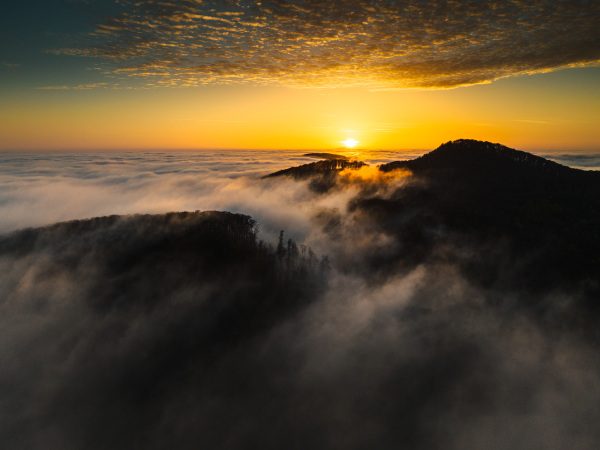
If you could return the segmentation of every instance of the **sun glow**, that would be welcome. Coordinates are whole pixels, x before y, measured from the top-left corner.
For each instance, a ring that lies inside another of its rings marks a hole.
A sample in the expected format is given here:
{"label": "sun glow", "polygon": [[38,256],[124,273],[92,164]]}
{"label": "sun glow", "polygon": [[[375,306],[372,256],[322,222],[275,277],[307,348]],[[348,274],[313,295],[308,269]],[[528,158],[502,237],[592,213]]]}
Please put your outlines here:
{"label": "sun glow", "polygon": [[360,142],[354,139],[350,138],[342,142],[346,148],[353,148]]}

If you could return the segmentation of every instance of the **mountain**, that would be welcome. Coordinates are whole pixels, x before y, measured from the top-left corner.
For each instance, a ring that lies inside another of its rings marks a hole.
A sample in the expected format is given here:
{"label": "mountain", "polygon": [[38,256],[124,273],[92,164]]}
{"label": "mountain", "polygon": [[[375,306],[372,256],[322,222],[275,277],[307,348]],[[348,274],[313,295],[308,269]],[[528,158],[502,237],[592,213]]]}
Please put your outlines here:
{"label": "mountain", "polygon": [[461,139],[443,144],[435,150],[413,160],[393,162],[381,165],[380,170],[387,172],[400,168],[407,168],[414,171],[427,171],[444,169],[450,171],[466,173],[471,172],[477,172],[496,173],[501,171],[522,174],[544,174],[548,176],[567,177],[583,171],[570,168],[529,153],[509,148],[500,144],[474,140]]}
{"label": "mountain", "polygon": [[[0,236],[0,262],[3,274],[0,287],[5,335],[12,338],[10,353],[3,347],[0,354],[10,367],[0,377],[3,400],[1,411],[6,420],[0,428],[0,440],[9,448],[164,448],[165,442],[177,443],[176,448],[196,448],[198,442],[217,441],[210,448],[222,447],[215,427],[221,426],[237,397],[227,389],[243,390],[246,383],[256,388],[257,382],[248,380],[250,372],[260,382],[260,357],[254,357],[253,343],[308,307],[319,294],[324,278],[320,263],[310,249],[298,246],[290,240],[274,249],[256,239],[256,222],[247,215],[213,211],[152,215],[112,216],[66,222],[46,227],[27,229]],[[199,416],[203,418],[182,433],[180,424]],[[64,440],[45,439],[48,428],[56,431]],[[216,398],[221,401],[206,414],[201,411]],[[186,407],[177,402],[191,397],[197,400]],[[176,426],[163,422],[164,417],[176,417]],[[241,367],[238,375],[227,367],[231,363]],[[159,427],[158,442],[149,436]]]}
{"label": "mountain", "polygon": [[303,156],[308,157],[315,158],[323,160],[334,160],[338,159],[342,160],[346,160],[349,158],[345,156],[340,154],[322,152],[318,152],[316,153],[308,153],[303,155]]}
{"label": "mountain", "polygon": [[[399,169],[410,170],[412,175],[405,184],[390,196],[372,196],[356,199],[352,207],[375,218],[381,227],[411,242],[413,247],[420,242],[426,247],[432,245],[431,240],[422,236],[425,230],[444,229],[443,237],[452,234],[455,238],[490,243],[505,242],[514,261],[520,261],[519,270],[514,264],[512,281],[535,289],[551,289],[569,282],[588,280],[598,289],[596,280],[600,280],[600,173],[569,168],[537,156],[496,144],[471,140],[460,140],[444,144],[435,150],[414,160],[393,162],[380,166],[381,172],[390,173]],[[477,258],[470,263],[487,280],[497,280],[498,262]],[[399,216],[405,216],[409,210],[411,218],[408,222],[399,222]]]}
{"label": "mountain", "polygon": [[358,169],[366,164],[360,161],[352,161],[342,158],[333,159],[326,156],[324,160],[306,164],[281,170],[267,175],[262,178],[268,178],[284,176],[288,176],[297,179],[306,179],[315,176],[315,175],[324,176],[337,173],[347,169]]}
{"label": "mountain", "polygon": [[360,161],[353,161],[345,159],[328,159],[286,169],[281,170],[264,176],[263,179],[281,177],[290,177],[296,180],[305,180],[310,179],[309,188],[315,192],[324,193],[336,186],[339,173],[345,170],[356,170],[367,165]]}
{"label": "mountain", "polygon": [[[392,175],[402,169],[402,183],[397,186],[382,176],[380,180],[366,182],[353,179],[342,179],[339,175],[342,169],[358,169],[365,163],[339,160],[321,161],[287,169],[269,175],[265,178],[288,176],[298,180],[309,180],[309,189],[324,195],[333,189],[344,189],[354,183],[361,193],[349,201],[348,211],[360,215],[362,221],[403,243],[400,252],[381,252],[373,255],[367,270],[384,273],[392,273],[403,265],[408,269],[416,264],[441,258],[439,248],[454,248],[442,257],[455,261],[471,279],[487,286],[494,284],[506,288],[526,288],[536,292],[545,292],[567,286],[585,284],[584,289],[599,293],[600,267],[600,173],[570,168],[532,154],[489,142],[462,139],[443,144],[438,148],[416,159],[392,162],[378,167],[382,175]],[[476,250],[468,259],[460,252],[475,247],[488,249],[488,256]],[[496,256],[498,242],[503,244],[502,265]]]}
{"label": "mountain", "polygon": [[[210,311],[218,322],[222,332],[229,337],[267,327],[270,315],[282,314],[304,302],[304,289],[319,278],[319,261],[309,248],[300,253],[294,241],[282,242],[276,250],[257,239],[257,224],[250,216],[218,211],[196,211],[154,215],[110,216],[64,222],[45,227],[24,229],[0,237],[0,258],[36,262],[36,271],[30,275],[33,283],[43,283],[46,277],[85,278],[85,292],[81,292],[82,299],[100,314],[110,311],[152,310],[164,307],[164,303],[176,293],[191,299],[212,298],[199,307],[206,315]],[[244,306],[228,307],[241,298]],[[286,302],[274,301],[285,296]]]}

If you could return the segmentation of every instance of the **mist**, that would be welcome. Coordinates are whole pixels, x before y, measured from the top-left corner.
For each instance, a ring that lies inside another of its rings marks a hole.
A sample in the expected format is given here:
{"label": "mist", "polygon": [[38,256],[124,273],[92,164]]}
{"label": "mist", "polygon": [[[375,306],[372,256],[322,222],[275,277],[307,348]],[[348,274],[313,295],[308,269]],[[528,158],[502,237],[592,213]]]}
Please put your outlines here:
{"label": "mist", "polygon": [[[117,155],[75,158],[49,157],[14,163],[2,173],[0,260],[0,345],[1,375],[0,438],[9,448],[343,448],[479,448],[483,449],[546,448],[592,449],[600,444],[600,363],[597,332],[586,307],[588,278],[542,289],[522,284],[516,274],[534,256],[513,251],[509,241],[453,232],[440,215],[424,212],[408,200],[428,183],[406,172],[383,174],[367,169],[341,172],[327,190],[314,190],[314,179],[260,178],[268,173],[312,160],[295,154],[271,159],[265,154],[197,156],[141,155],[138,160]],[[386,202],[405,205],[390,218],[377,206]],[[220,211],[249,215],[214,213],[164,214],[170,211]],[[493,279],[472,267],[487,264],[493,266]],[[71,221],[114,214],[126,216]]]}

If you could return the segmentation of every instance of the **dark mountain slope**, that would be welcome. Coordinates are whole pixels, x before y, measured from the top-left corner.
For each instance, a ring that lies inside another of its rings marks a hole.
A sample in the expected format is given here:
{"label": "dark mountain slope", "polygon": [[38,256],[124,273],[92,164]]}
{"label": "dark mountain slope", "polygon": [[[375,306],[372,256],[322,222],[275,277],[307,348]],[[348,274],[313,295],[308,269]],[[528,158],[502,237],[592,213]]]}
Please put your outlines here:
{"label": "dark mountain slope", "polygon": [[[180,349],[186,356],[163,355],[181,362],[191,356],[185,352],[199,352],[205,343],[228,345],[267,329],[287,314],[308,303],[322,279],[318,261],[312,251],[301,253],[293,241],[275,250],[256,239],[256,223],[250,216],[216,211],[183,212],[156,215],[113,216],[59,223],[48,227],[22,230],[0,237],[0,258],[16,260],[16,267],[30,265],[32,269],[28,275],[31,283],[42,285],[62,279],[79,279],[81,302],[101,316],[117,312],[126,318],[128,314],[149,314],[166,307],[173,307],[174,315],[181,306],[204,318],[200,324],[190,316],[194,326],[193,331],[196,349]],[[6,274],[5,283],[23,278]],[[18,286],[4,286],[5,290],[17,292]],[[45,305],[45,296],[38,300]],[[172,338],[177,340],[177,331]]]}
{"label": "dark mountain slope", "polygon": [[380,166],[380,170],[387,172],[399,168],[408,168],[414,171],[444,170],[454,172],[470,173],[485,172],[510,172],[516,177],[515,172],[519,174],[544,174],[548,176],[566,177],[577,176],[580,170],[570,168],[529,153],[509,148],[500,144],[473,140],[463,139],[442,144],[439,148],[413,160],[392,162]]}
{"label": "dark mountain slope", "polygon": [[574,221],[583,225],[600,217],[600,173],[569,168],[537,156],[495,144],[470,140],[460,140],[442,145],[437,149],[415,160],[390,163],[379,167],[381,171],[408,169],[418,178],[429,184],[427,190],[437,190],[436,195],[442,209],[446,203],[456,209],[452,219],[467,228],[470,224],[478,228],[482,225],[510,232],[529,227],[539,226],[544,228],[558,226],[569,228]]}
{"label": "dark mountain slope", "polygon": [[[392,196],[365,196],[354,201],[350,208],[364,213],[385,230],[397,236],[406,246],[405,250],[417,259],[424,258],[445,239],[483,243],[485,248],[492,248],[494,242],[505,242],[510,250],[511,282],[537,289],[550,289],[569,283],[587,281],[596,287],[600,276],[600,173],[572,169],[530,154],[495,144],[470,140],[460,140],[447,143],[435,150],[415,160],[389,163],[381,166],[380,171],[388,172],[399,169],[408,169],[414,174],[409,183],[396,191]],[[473,259],[465,270],[480,272],[481,277],[489,282],[498,281],[501,269],[498,261],[487,261],[482,257]]]}
{"label": "dark mountain slope", "polygon": [[[317,297],[324,280],[315,255],[307,248],[299,250],[293,242],[274,250],[256,239],[256,222],[247,215],[210,211],[173,213],[158,215],[113,216],[67,222],[41,228],[23,230],[0,237],[0,262],[3,268],[0,303],[4,311],[16,308],[28,317],[28,333],[41,335],[28,352],[14,359],[32,364],[35,369],[23,370],[26,379],[16,381],[0,375],[0,386],[7,402],[6,410],[17,411],[0,428],[0,439],[10,448],[155,448],[164,446],[145,440],[154,427],[167,425],[161,422],[168,400],[179,390],[187,394],[194,383],[241,346],[245,348],[309,304]],[[70,446],[47,441],[42,445],[16,445],[44,434],[46,427],[70,437]],[[183,438],[175,432],[165,431],[161,438],[176,442]],[[18,386],[37,393],[38,398],[11,386]],[[180,417],[187,413],[180,411],[174,413]],[[24,346],[24,338],[17,343]]]}

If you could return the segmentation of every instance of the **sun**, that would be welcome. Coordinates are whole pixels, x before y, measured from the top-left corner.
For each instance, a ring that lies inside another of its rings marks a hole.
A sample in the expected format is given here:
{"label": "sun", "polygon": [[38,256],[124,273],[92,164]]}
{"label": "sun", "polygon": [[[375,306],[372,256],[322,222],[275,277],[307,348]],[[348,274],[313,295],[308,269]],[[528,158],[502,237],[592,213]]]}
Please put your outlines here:
{"label": "sun", "polygon": [[346,148],[353,148],[360,142],[354,139],[350,138],[343,141],[342,142]]}

